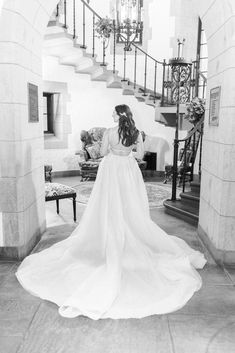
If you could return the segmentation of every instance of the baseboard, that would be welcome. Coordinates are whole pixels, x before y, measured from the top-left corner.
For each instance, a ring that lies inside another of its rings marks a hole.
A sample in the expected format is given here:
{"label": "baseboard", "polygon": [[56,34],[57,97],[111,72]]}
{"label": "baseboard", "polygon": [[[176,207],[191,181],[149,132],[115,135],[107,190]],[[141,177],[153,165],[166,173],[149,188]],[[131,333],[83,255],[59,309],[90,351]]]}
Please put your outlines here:
{"label": "baseboard", "polygon": [[[81,174],[80,170],[67,170],[63,171],[56,171],[52,172],[52,178],[64,177],[81,176]],[[143,175],[147,177],[164,177],[164,171],[145,170],[142,170]]]}
{"label": "baseboard", "polygon": [[221,265],[225,265],[225,266],[234,268],[235,266],[235,251],[229,251],[218,249],[216,248],[205,232],[201,227],[202,226],[198,225],[198,235],[205,246],[217,264]]}
{"label": "baseboard", "polygon": [[65,177],[80,176],[81,174],[80,170],[67,170],[63,171],[56,171],[52,172],[52,178]]}
{"label": "baseboard", "polygon": [[30,254],[33,249],[41,239],[42,236],[46,229],[46,220],[41,227],[37,230],[28,242],[28,243],[21,246],[12,246],[0,247],[0,261],[8,261],[12,260],[17,261],[23,260],[26,256]]}
{"label": "baseboard", "polygon": [[143,176],[148,177],[164,177],[164,171],[147,170],[146,170],[142,170],[142,172]]}

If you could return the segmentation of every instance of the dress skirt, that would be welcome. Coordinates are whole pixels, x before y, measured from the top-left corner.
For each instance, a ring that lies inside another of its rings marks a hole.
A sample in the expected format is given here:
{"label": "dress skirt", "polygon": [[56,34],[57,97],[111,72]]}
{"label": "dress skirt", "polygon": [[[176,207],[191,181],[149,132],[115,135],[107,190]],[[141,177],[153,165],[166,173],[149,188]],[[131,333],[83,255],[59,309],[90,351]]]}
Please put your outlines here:
{"label": "dress skirt", "polygon": [[185,241],[177,237],[169,235],[150,219],[148,200],[145,186],[141,172],[135,159],[132,155],[126,156],[119,156],[109,153],[101,161],[92,192],[80,223],[68,238],[40,252],[30,255],[24,259],[17,271],[16,276],[23,287],[29,292],[34,295],[57,304],[61,316],[72,318],[80,315],[84,315],[95,320],[103,318],[140,318],[154,314],[163,314],[175,311],[183,307],[196,291],[200,289],[202,282],[196,268],[202,268],[206,262],[204,255],[188,246]]}

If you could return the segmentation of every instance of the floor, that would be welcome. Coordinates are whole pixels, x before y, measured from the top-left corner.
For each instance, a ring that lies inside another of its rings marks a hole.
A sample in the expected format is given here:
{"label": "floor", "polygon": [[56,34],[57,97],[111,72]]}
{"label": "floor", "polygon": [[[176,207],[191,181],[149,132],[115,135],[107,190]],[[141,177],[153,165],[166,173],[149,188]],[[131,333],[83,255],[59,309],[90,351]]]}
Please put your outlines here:
{"label": "floor", "polygon": [[[14,275],[19,263],[13,262],[0,262],[0,353],[121,353],[235,353],[235,270],[221,268],[216,265],[197,236],[195,227],[164,213],[164,208],[152,208],[151,213],[152,219],[170,234],[182,237],[194,248],[204,252],[208,260],[207,266],[199,272],[203,279],[203,288],[195,294],[185,307],[174,313],[167,315],[155,315],[141,319],[117,320],[110,319],[94,321],[85,317],[66,319],[59,316],[56,305],[36,298],[24,291],[18,283]],[[57,215],[55,211],[55,202],[46,202],[46,212],[48,228],[34,252],[43,249],[58,241],[67,237],[77,225],[73,223],[71,200],[61,200],[61,214]],[[80,182],[77,178],[59,178],[56,181],[73,186]],[[78,222],[85,208],[83,204],[77,204],[77,216]]]}

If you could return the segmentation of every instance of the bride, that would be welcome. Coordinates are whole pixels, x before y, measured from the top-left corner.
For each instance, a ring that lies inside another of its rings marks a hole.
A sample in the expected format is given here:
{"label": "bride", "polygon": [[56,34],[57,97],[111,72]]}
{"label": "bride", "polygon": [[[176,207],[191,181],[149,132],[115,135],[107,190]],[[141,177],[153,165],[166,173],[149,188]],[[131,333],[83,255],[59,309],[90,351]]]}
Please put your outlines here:
{"label": "bride", "polygon": [[[196,291],[200,289],[202,282],[200,276],[194,268],[202,268],[206,261],[203,254],[190,248],[182,239],[167,234],[157,225],[150,218],[147,195],[141,172],[134,157],[143,158],[143,143],[141,135],[135,126],[130,109],[127,105],[120,105],[115,107],[113,118],[117,126],[106,130],[102,141],[101,152],[104,157],[100,164],[96,180],[88,203],[80,223],[69,237],[45,250],[26,257],[19,267],[16,275],[22,286],[33,295],[58,304],[60,316],[72,318],[80,315],[84,315],[96,320],[106,318],[140,318],[154,314],[163,314],[175,311],[183,307]],[[137,152],[132,151],[135,146]]]}

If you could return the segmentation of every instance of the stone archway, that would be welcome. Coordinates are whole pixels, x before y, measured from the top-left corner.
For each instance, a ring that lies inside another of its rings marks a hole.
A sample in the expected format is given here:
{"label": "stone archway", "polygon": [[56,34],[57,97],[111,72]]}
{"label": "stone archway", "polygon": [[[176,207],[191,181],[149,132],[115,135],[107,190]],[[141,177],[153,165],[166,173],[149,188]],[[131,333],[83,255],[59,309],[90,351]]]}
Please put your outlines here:
{"label": "stone archway", "polygon": [[[45,216],[43,158],[44,144],[42,122],[42,93],[41,52],[44,32],[51,14],[56,6],[58,0],[18,0],[12,1],[4,0],[0,12],[0,49],[1,53],[0,64],[0,90],[1,94],[0,101],[0,192],[0,255],[4,258],[23,258],[34,246],[45,229]],[[28,82],[38,86],[39,108],[39,122],[28,122]]]}
{"label": "stone archway", "polygon": [[[0,255],[13,258],[22,258],[29,252],[45,229],[45,214],[43,176],[43,144],[42,119],[37,123],[28,123],[28,106],[27,83],[32,83],[38,86],[40,98],[42,85],[41,66],[41,54],[43,35],[51,13],[59,0],[16,0],[12,1],[4,0],[0,15],[0,44],[1,48],[0,71],[1,78],[0,83],[0,158],[1,162],[0,175]],[[235,20],[235,5],[233,0],[225,0],[221,2],[213,0],[206,1],[202,0],[178,1],[192,7],[201,18],[207,35],[209,59],[208,74],[208,103],[210,89],[216,86],[221,86],[221,94],[219,126],[214,128],[208,124],[209,112],[207,108],[205,128],[202,169],[203,169],[200,210],[199,233],[218,259],[227,262],[235,262],[235,237],[233,236],[235,227],[235,201],[233,197],[235,193],[234,163],[235,127],[235,122],[233,118],[235,111],[235,69],[233,64],[235,56],[234,34]],[[39,98],[39,115],[41,115],[42,102]],[[185,14],[185,7],[180,10]]]}

